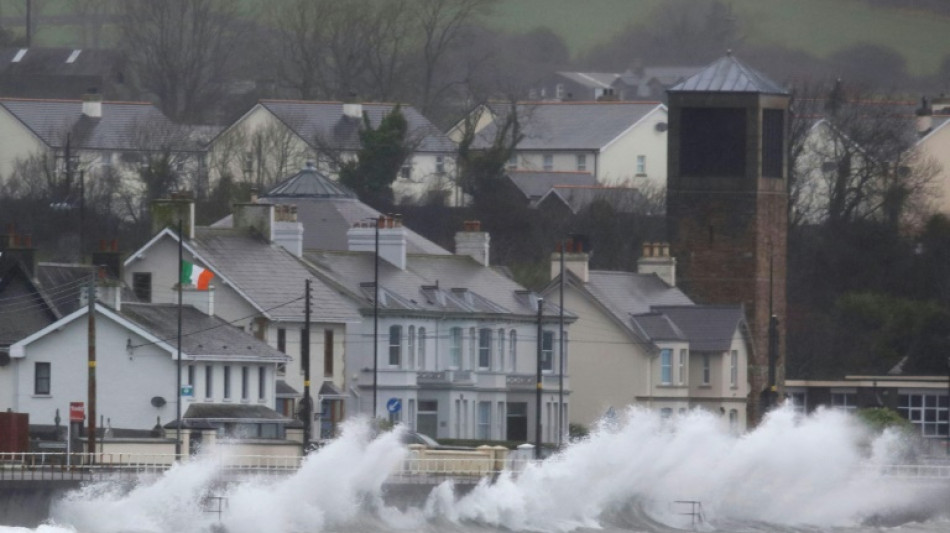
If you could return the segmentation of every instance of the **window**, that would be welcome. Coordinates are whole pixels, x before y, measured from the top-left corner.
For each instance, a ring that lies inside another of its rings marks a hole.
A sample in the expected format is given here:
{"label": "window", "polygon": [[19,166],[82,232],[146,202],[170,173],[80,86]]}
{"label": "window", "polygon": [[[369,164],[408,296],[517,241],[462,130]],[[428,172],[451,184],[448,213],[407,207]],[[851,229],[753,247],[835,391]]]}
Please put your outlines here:
{"label": "window", "polygon": [[738,411],[732,408],[729,412],[729,424],[730,430],[733,434],[737,434],[739,430]]}
{"label": "window", "polygon": [[736,350],[732,350],[730,354],[730,384],[733,388],[738,386],[738,353]]}
{"label": "window", "polygon": [[205,365],[205,399],[212,399],[213,389],[213,365]]}
{"label": "window", "polygon": [[553,171],[553,154],[543,154],[543,169],[546,171]]}
{"label": "window", "polygon": [[832,407],[848,411],[852,411],[856,409],[856,395],[852,392],[831,392],[831,401]]}
{"label": "window", "polygon": [[411,175],[412,167],[412,163],[411,158],[407,158],[403,164],[400,169],[400,177],[406,180],[410,179]]}
{"label": "window", "polygon": [[253,171],[254,155],[252,151],[248,151],[244,153],[243,171],[246,176],[251,176]]}
{"label": "window", "polygon": [[515,154],[511,154],[508,161],[507,165],[508,169],[512,170],[517,168],[517,155]]}
{"label": "window", "polygon": [[149,272],[135,272],[132,276],[132,286],[133,292],[137,300],[146,303],[151,303],[152,285],[152,274]]}
{"label": "window", "polygon": [[576,154],[576,171],[587,171],[586,160],[586,154]]}
{"label": "window", "polygon": [[474,327],[469,329],[469,357],[467,363],[467,368],[474,368],[475,364],[476,353],[477,347],[477,341],[476,330]]}
{"label": "window", "polygon": [[426,343],[427,339],[426,330],[423,326],[418,329],[418,351],[417,364],[419,369],[426,370]]}
{"label": "window", "polygon": [[437,437],[438,419],[438,402],[435,400],[422,400],[420,399],[418,403],[418,410],[416,422],[416,430],[420,433],[433,437]]}
{"label": "window", "polygon": [[283,328],[277,328],[277,350],[281,352],[286,354],[286,330]]}
{"label": "window", "polygon": [[394,325],[389,328],[389,365],[398,367],[401,363],[401,350],[402,330],[402,326]]}
{"label": "window", "polygon": [[34,366],[35,373],[34,378],[34,395],[51,395],[51,363],[47,362],[36,362]]}
{"label": "window", "polygon": [[512,373],[517,370],[517,334],[516,330],[512,329],[509,335],[509,362]]}
{"label": "window", "polygon": [[491,437],[491,402],[486,401],[478,402],[478,438],[482,440],[489,440]]}
{"label": "window", "polygon": [[231,397],[231,366],[224,366],[224,375],[223,396],[225,400],[229,400]]}
{"label": "window", "polygon": [[506,347],[505,338],[505,329],[498,329],[497,333],[498,337],[497,342],[497,352],[498,356],[497,369],[502,372],[506,371],[505,370],[505,351]]}
{"label": "window", "polygon": [[334,373],[334,332],[330,329],[326,329],[324,332],[324,377],[333,377]]}
{"label": "window", "polygon": [[661,351],[660,358],[661,384],[668,385],[672,383],[672,349],[662,349]]}
{"label": "window", "polygon": [[544,331],[542,334],[541,365],[542,371],[553,371],[553,366],[554,340],[555,336],[553,331]]}
{"label": "window", "polygon": [[411,369],[415,367],[416,343],[416,333],[415,326],[409,326],[407,332],[407,366]]}
{"label": "window", "polygon": [[478,345],[478,368],[488,370],[491,366],[491,356],[492,334],[492,330],[487,328],[482,328],[479,330]]}
{"label": "window", "polygon": [[555,97],[558,99],[562,99],[564,98],[565,90],[564,84],[560,83],[558,83],[555,87]]}
{"label": "window", "polygon": [[450,368],[457,369],[461,368],[462,348],[462,327],[454,327],[450,329],[450,360],[449,364]]}
{"label": "window", "polygon": [[789,395],[789,400],[792,404],[794,412],[801,414],[805,414],[807,411],[807,397],[805,392],[791,392]]}
{"label": "window", "polygon": [[780,109],[764,109],[762,117],[762,177],[777,178],[783,178],[784,147],[784,111]]}
{"label": "window", "polygon": [[672,418],[673,413],[673,409],[671,408],[661,408],[660,411],[660,417],[665,420]]}
{"label": "window", "polygon": [[912,423],[924,437],[946,437],[950,428],[948,399],[945,393],[938,393],[900,394],[898,400],[898,412]]}
{"label": "window", "polygon": [[266,367],[262,366],[258,366],[258,399],[262,400],[266,399]]}
{"label": "window", "polygon": [[687,380],[686,370],[688,353],[687,349],[681,349],[679,353],[678,370],[678,383],[682,385],[686,384]]}
{"label": "window", "polygon": [[746,110],[742,108],[681,108],[679,162],[681,175],[701,177],[710,176],[744,176],[746,165]]}
{"label": "window", "polygon": [[702,384],[706,385],[710,384],[711,380],[711,360],[709,354],[704,354],[702,357]]}
{"label": "window", "polygon": [[636,160],[636,174],[639,176],[646,176],[646,155],[637,155]]}
{"label": "window", "polygon": [[445,174],[445,162],[444,155],[436,155],[435,162],[435,172],[438,174]]}
{"label": "window", "polygon": [[241,366],[241,399],[246,401],[249,397],[249,377],[250,369],[246,366]]}
{"label": "window", "polygon": [[195,368],[192,364],[187,367],[187,385],[194,387],[195,369]]}

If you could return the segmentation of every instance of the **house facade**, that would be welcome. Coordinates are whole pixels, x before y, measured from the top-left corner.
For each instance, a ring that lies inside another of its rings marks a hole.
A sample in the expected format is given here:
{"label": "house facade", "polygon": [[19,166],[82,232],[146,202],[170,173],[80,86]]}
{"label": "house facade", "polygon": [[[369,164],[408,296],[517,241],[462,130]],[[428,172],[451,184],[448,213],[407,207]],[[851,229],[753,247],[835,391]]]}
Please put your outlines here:
{"label": "house facade", "polygon": [[[280,352],[290,356],[290,360],[277,368],[276,394],[273,408],[285,417],[297,417],[308,385],[314,414],[311,439],[332,436],[345,415],[343,407],[345,340],[347,324],[361,320],[354,304],[331,287],[318,282],[311,283],[311,327],[306,331],[306,282],[313,277],[301,258],[303,229],[291,208],[267,203],[235,204],[234,226],[225,228],[194,227],[194,202],[187,197],[157,203],[153,208],[154,238],[127,257],[122,278],[141,302],[168,303],[177,301],[178,263],[178,241],[177,224],[181,219],[185,238],[182,249],[184,259],[213,273],[213,291],[193,291],[186,294],[187,301],[206,308],[213,307],[212,314],[237,326]],[[302,340],[309,337],[310,384],[305,383]]]}
{"label": "house facade", "polygon": [[[591,172],[599,185],[633,187],[645,191],[666,189],[666,134],[667,112],[665,105],[655,102],[605,102],[543,102],[518,104],[515,108],[523,138],[515,148],[515,154],[506,166],[509,171],[547,172]],[[475,128],[482,124],[473,147],[487,147],[492,143],[496,134],[495,120],[471,120]],[[497,121],[511,110],[500,105],[491,109],[490,116]],[[454,134],[458,136],[464,125],[458,125]]]}
{"label": "house facade", "polygon": [[[374,271],[376,222],[361,224],[348,231],[349,251],[313,251],[306,254],[320,276],[339,285],[359,300],[363,321],[349,330],[347,341],[348,413],[361,413],[407,424],[412,429],[436,438],[501,440],[532,443],[539,434],[544,443],[556,443],[566,434],[571,384],[560,372],[558,309],[489,267],[489,237],[474,223],[457,234],[455,255],[411,254],[406,251],[405,229],[396,220],[384,218],[379,229],[379,269]],[[541,368],[541,428],[535,426],[538,364]],[[541,327],[540,364],[538,358],[538,333]],[[574,317],[568,314],[568,326]]]}
{"label": "house facade", "polygon": [[[739,432],[746,429],[746,404],[749,388],[747,368],[752,348],[741,306],[703,306],[694,304],[675,284],[675,260],[664,253],[665,245],[646,245],[636,273],[589,270],[589,254],[576,247],[564,251],[564,307],[578,317],[571,330],[571,351],[567,370],[573,382],[571,422],[590,428],[605,418],[615,416],[629,406],[644,406],[658,411],[664,416],[677,416],[693,408],[700,408],[719,414],[732,430]],[[545,298],[557,302],[561,294],[560,252],[552,255],[552,282],[541,292]]]}
{"label": "house facade", "polygon": [[[211,143],[209,156],[212,183],[224,175],[256,185],[261,190],[267,189],[309,161],[315,161],[318,170],[336,179],[340,162],[354,160],[360,147],[359,132],[364,126],[364,113],[372,127],[377,127],[384,116],[396,109],[397,104],[262,100],[219,134]],[[405,162],[392,188],[397,202],[416,202],[436,199],[448,205],[458,205],[462,195],[456,184],[455,144],[411,106],[398,106],[408,122],[407,141],[414,151]]]}

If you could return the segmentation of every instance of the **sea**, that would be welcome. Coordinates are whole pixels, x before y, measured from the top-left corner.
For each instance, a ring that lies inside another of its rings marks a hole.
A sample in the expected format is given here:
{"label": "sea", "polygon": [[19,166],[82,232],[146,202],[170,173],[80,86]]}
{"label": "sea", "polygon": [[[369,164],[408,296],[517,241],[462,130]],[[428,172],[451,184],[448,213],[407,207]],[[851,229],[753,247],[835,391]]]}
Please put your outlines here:
{"label": "sea", "polygon": [[[464,490],[449,480],[425,489],[414,501],[394,505],[392,476],[409,453],[401,441],[401,428],[378,435],[365,420],[346,423],[341,436],[308,457],[296,474],[279,478],[254,478],[222,485],[216,461],[199,458],[135,483],[94,483],[68,493],[52,504],[47,521],[35,529],[0,525],[0,533],[242,533],[403,532],[466,533],[523,531],[552,533],[621,532],[667,533],[679,531],[773,533],[921,533],[950,532],[950,480],[925,482],[885,475],[881,466],[919,462],[912,440],[899,431],[871,432],[851,415],[839,410],[821,410],[804,417],[787,406],[773,411],[754,431],[733,435],[722,418],[699,409],[667,420],[649,410],[632,408],[595,428],[588,437],[572,442],[560,452],[513,475],[505,474]],[[219,512],[208,512],[208,495],[225,502]]]}

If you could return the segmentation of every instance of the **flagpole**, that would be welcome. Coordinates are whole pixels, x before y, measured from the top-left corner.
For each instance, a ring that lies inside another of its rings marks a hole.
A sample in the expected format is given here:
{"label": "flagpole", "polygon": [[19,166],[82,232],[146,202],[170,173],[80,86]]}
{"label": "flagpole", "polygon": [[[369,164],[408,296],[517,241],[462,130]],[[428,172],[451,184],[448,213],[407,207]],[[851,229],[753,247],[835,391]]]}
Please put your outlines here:
{"label": "flagpole", "polygon": [[177,321],[177,349],[176,372],[176,437],[175,450],[176,460],[180,460],[182,451],[181,428],[181,359],[182,321],[182,287],[183,265],[183,228],[182,219],[178,220],[178,235],[179,239],[178,248],[178,275],[177,294],[178,298]]}

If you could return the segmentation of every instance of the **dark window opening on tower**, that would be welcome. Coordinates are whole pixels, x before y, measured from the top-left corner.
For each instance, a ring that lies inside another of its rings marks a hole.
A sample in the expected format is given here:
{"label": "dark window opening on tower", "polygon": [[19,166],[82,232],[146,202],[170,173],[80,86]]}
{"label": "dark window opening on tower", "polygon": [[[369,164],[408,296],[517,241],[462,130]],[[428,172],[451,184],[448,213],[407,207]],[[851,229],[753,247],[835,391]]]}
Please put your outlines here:
{"label": "dark window opening on tower", "polygon": [[779,109],[764,109],[762,120],[762,171],[763,177],[776,178],[783,178],[784,141],[784,112]]}
{"label": "dark window opening on tower", "polygon": [[715,240],[715,233],[714,226],[709,224],[708,229],[708,242],[710,245],[714,244]]}
{"label": "dark window opening on tower", "polygon": [[683,108],[681,112],[680,145],[680,170],[682,176],[744,176],[746,165],[746,111],[742,108]]}

